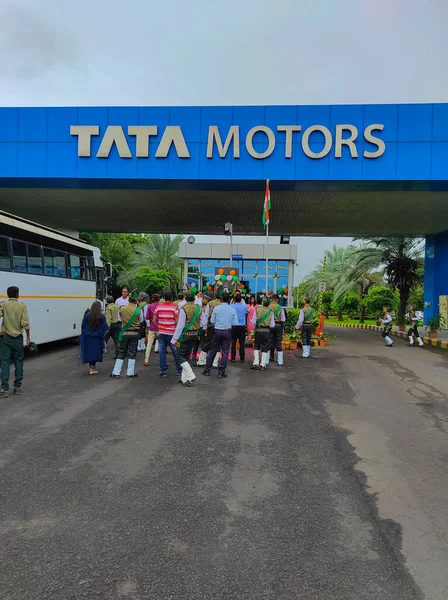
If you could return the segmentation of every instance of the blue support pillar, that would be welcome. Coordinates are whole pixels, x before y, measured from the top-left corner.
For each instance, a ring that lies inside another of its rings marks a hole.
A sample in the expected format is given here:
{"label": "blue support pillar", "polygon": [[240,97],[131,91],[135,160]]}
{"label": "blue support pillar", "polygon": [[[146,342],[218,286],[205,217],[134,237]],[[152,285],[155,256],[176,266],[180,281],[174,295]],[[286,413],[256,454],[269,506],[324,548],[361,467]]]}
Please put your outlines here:
{"label": "blue support pillar", "polygon": [[424,298],[425,303],[429,303],[429,307],[425,305],[424,313],[425,315],[425,322],[439,312],[439,295],[448,295],[448,230],[444,232],[426,237],[425,256]]}

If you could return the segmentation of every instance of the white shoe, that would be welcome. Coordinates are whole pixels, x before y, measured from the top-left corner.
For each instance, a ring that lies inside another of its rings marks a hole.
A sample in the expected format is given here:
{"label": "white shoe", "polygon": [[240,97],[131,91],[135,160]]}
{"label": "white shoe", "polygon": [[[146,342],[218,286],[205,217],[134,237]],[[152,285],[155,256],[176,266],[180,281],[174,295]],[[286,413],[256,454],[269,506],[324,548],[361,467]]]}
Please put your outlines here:
{"label": "white shoe", "polygon": [[252,365],[252,369],[259,369],[260,363],[260,354],[259,350],[254,350],[254,360]]}
{"label": "white shoe", "polygon": [[268,352],[262,352],[260,367],[260,369],[265,370],[268,364],[269,360],[270,353]]}
{"label": "white shoe", "polygon": [[421,337],[419,337],[417,338],[418,342],[418,343],[420,347],[424,346],[424,343]]}
{"label": "white shoe", "polygon": [[409,343],[410,345],[414,345],[414,340],[413,336],[409,336]]}
{"label": "white shoe", "polygon": [[114,368],[111,375],[113,377],[120,377],[122,368],[124,361],[123,359],[116,359],[115,363]]}
{"label": "white shoe", "polygon": [[197,366],[200,367],[205,366],[206,364],[207,353],[202,351],[201,351],[197,362]]}
{"label": "white shoe", "polygon": [[190,365],[186,360],[185,362],[181,364],[182,369],[181,380],[183,384],[192,383],[196,378],[196,376],[193,371]]}
{"label": "white shoe", "polygon": [[283,351],[279,351],[277,354],[277,362],[279,366],[282,366],[283,364]]}
{"label": "white shoe", "polygon": [[127,376],[128,377],[134,377],[136,376],[135,371],[135,359],[128,359]]}

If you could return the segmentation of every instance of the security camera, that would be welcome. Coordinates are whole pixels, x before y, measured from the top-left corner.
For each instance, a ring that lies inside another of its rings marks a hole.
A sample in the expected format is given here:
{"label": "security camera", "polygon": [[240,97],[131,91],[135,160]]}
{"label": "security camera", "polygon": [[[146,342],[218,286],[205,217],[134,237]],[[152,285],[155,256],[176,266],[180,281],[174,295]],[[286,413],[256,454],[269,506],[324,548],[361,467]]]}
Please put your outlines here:
{"label": "security camera", "polygon": [[189,236],[187,240],[189,244],[194,244],[195,242],[195,237],[193,236]]}

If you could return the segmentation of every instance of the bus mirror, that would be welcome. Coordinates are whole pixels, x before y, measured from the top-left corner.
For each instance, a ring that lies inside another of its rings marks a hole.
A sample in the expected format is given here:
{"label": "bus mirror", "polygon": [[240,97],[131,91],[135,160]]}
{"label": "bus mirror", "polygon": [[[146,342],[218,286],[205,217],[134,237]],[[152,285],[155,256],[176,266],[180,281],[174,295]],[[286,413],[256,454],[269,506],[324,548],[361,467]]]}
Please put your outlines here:
{"label": "bus mirror", "polygon": [[105,272],[105,277],[109,279],[110,278],[112,277],[112,265],[110,262],[106,262],[104,266]]}

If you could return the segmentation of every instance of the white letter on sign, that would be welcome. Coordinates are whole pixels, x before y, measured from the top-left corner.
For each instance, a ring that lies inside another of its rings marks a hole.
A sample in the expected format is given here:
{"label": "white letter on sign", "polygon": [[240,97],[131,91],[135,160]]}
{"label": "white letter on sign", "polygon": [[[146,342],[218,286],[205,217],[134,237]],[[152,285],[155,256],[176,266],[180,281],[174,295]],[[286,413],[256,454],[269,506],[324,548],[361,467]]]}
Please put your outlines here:
{"label": "white letter on sign", "polygon": [[[342,145],[346,145],[349,147],[352,158],[358,158],[358,154],[356,146],[354,142],[358,136],[358,130],[355,126],[347,124],[340,125],[336,125],[335,153],[335,158],[341,158],[342,154]],[[343,138],[342,135],[344,130],[350,131],[350,136],[347,138]]]}
{"label": "white letter on sign", "polygon": [[231,126],[224,144],[222,142],[219,131],[217,126],[210,126],[209,128],[207,150],[207,158],[213,158],[213,142],[215,141],[219,156],[224,159],[233,138],[233,158],[240,158],[240,151],[239,130],[239,126]]}
{"label": "white letter on sign", "polygon": [[120,158],[133,158],[131,153],[121,126],[108,126],[96,156],[99,158],[107,158],[109,155],[113,145],[115,142]]}
{"label": "white letter on sign", "polygon": [[181,129],[179,126],[167,126],[157,149],[155,156],[157,158],[167,158],[171,145],[174,144],[177,154],[179,158],[191,158]]}
{"label": "white letter on sign", "polygon": [[384,154],[386,146],[383,140],[370,134],[375,130],[383,131],[385,125],[379,124],[372,124],[365,129],[364,136],[366,141],[371,143],[377,146],[377,151],[364,151],[363,156],[367,158],[376,158],[381,156]]}
{"label": "white letter on sign", "polygon": [[157,134],[157,126],[128,126],[128,135],[136,135],[136,158],[148,158],[149,154],[149,137]]}
{"label": "white letter on sign", "polygon": [[285,158],[292,158],[292,150],[293,132],[300,132],[302,128],[300,125],[277,125],[277,131],[282,132],[286,132]]}
{"label": "white letter on sign", "polygon": [[[302,147],[305,154],[309,157],[315,159],[319,159],[324,157],[330,152],[332,143],[332,136],[330,131],[327,127],[319,125],[308,127],[303,134],[302,139]],[[312,133],[317,131],[321,132],[324,136],[325,140],[325,145],[322,151],[318,152],[314,152],[310,149],[309,144],[309,138]]]}
{"label": "white letter on sign", "polygon": [[[248,133],[246,137],[246,148],[249,155],[255,158],[259,159],[263,159],[271,155],[275,148],[275,137],[273,131],[269,127],[261,126],[256,126],[251,129]],[[256,151],[253,147],[253,136],[258,132],[262,132],[266,134],[268,139],[268,147],[266,151],[260,153]]]}
{"label": "white letter on sign", "polygon": [[70,134],[73,136],[78,136],[78,157],[90,157],[91,153],[91,139],[92,135],[99,135],[99,126],[70,126]]}

